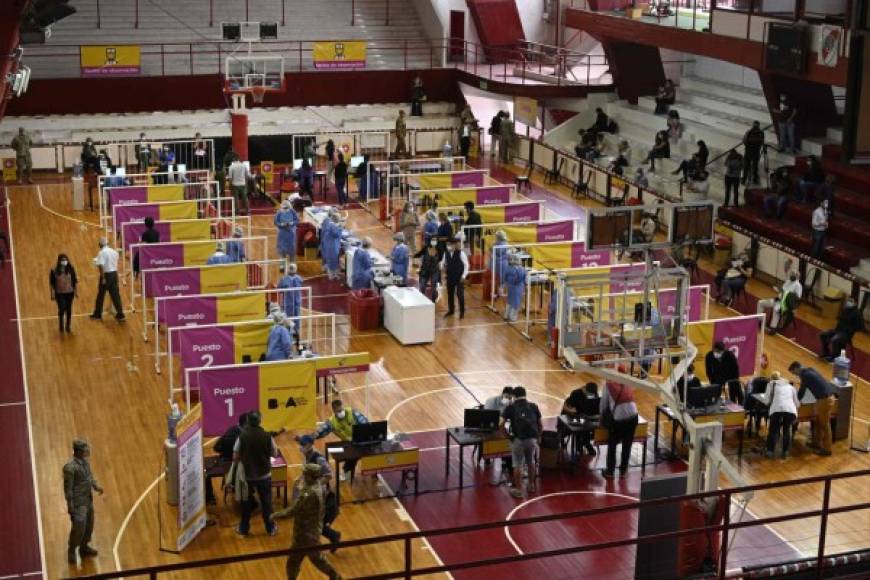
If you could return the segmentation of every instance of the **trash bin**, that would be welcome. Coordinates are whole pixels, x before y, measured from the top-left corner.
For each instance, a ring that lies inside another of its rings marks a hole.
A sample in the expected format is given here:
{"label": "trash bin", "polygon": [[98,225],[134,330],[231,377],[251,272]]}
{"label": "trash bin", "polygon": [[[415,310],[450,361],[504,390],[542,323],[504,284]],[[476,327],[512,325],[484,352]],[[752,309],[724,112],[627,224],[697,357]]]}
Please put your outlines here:
{"label": "trash bin", "polygon": [[549,469],[557,469],[559,465],[560,440],[559,435],[556,431],[552,431],[544,430],[542,434],[540,449],[540,464],[542,468]]}
{"label": "trash bin", "polygon": [[317,235],[315,225],[309,222],[299,222],[296,227],[296,252],[297,256],[304,256],[307,243],[311,241],[316,241]]}
{"label": "trash bin", "polygon": [[827,320],[835,321],[840,311],[846,294],[838,288],[833,287],[829,287],[824,291],[821,306],[821,316]]}
{"label": "trash bin", "polygon": [[468,275],[468,284],[478,284],[482,282],[484,271],[484,253],[477,253],[471,255],[469,258],[471,274]]}
{"label": "trash bin", "polygon": [[370,330],[377,329],[380,324],[380,298],[374,290],[369,289],[351,290],[348,298],[349,308],[352,327],[356,330]]}

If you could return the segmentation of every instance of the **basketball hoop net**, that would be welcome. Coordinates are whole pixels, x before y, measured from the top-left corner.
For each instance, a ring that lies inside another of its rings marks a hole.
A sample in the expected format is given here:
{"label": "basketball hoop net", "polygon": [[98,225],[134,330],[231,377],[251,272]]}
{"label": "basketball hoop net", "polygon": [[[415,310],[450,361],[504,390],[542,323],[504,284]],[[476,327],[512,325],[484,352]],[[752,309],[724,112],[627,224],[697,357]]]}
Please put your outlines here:
{"label": "basketball hoop net", "polygon": [[261,104],[264,100],[265,95],[267,91],[267,88],[263,86],[254,86],[250,88],[250,92],[252,99],[255,104]]}

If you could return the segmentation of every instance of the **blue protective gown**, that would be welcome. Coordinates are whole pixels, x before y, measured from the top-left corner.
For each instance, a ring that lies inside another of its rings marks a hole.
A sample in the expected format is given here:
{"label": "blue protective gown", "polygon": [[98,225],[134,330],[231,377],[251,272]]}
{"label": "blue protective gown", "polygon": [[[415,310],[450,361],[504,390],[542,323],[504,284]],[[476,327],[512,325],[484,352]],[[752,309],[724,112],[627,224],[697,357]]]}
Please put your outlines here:
{"label": "blue protective gown", "polygon": [[221,254],[215,253],[208,258],[206,265],[228,264],[233,262],[229,255],[222,253]]}
{"label": "blue protective gown", "polygon": [[403,243],[397,243],[394,247],[391,254],[391,263],[392,261],[391,272],[394,274],[402,277],[404,283],[407,283],[408,268],[409,262],[409,250],[407,245]]}
{"label": "blue protective gown", "polygon": [[507,243],[500,242],[495,244],[493,247],[495,258],[495,262],[494,266],[495,270],[495,276],[496,282],[500,285],[505,283],[504,277],[508,264],[508,250]]}
{"label": "blue protective gown", "polygon": [[293,344],[292,337],[288,329],[282,325],[275,325],[270,331],[267,346],[266,361],[275,361],[286,360],[290,358],[292,351]]}
{"label": "blue protective gown", "polygon": [[508,305],[515,309],[519,309],[523,298],[525,288],[526,276],[526,272],[524,266],[514,265],[509,265],[505,268],[503,279],[508,291],[507,300]]}
{"label": "blue protective gown", "polygon": [[326,269],[331,272],[337,271],[339,267],[339,257],[341,244],[342,228],[340,225],[330,220],[326,220],[323,225],[320,232],[321,238],[321,255],[323,264]]}
{"label": "blue protective gown", "polygon": [[548,308],[547,331],[548,340],[555,325],[557,312],[558,300],[558,293],[554,286],[550,292],[550,299]]}
{"label": "blue protective gown", "polygon": [[291,256],[295,254],[296,236],[296,226],[299,220],[295,211],[291,209],[278,211],[275,215],[274,221],[277,231],[277,252],[279,256]]}
{"label": "blue protective gown", "polygon": [[367,250],[358,247],[353,256],[352,267],[353,265],[352,290],[370,288],[374,275],[372,268],[372,260],[370,255]]}
{"label": "blue protective gown", "polygon": [[423,229],[423,233],[424,247],[429,247],[432,238],[437,236],[438,228],[438,223],[435,221],[427,221],[424,225]]}
{"label": "blue protective gown", "polygon": [[246,261],[246,253],[244,243],[239,240],[231,240],[226,243],[226,253],[232,263],[238,263]]}
{"label": "blue protective gown", "polygon": [[[295,292],[282,292],[283,307],[285,314],[289,317],[296,317],[300,315],[301,311],[301,301],[302,293],[299,291]],[[297,274],[292,275],[286,275],[281,278],[277,286],[278,289],[299,288],[303,287],[303,279]]]}

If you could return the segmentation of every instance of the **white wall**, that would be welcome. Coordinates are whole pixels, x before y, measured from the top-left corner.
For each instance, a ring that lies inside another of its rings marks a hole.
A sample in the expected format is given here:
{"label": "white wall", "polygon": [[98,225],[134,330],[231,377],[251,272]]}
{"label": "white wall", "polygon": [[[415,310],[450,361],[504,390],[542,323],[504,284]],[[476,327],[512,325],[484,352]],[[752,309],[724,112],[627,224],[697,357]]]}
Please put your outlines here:
{"label": "white wall", "polygon": [[[694,56],[695,62],[684,66],[684,72],[693,74],[699,77],[728,83],[754,89],[762,89],[757,71],[731,63],[701,56]],[[693,55],[685,55],[688,60]]]}
{"label": "white wall", "polygon": [[[554,35],[554,26],[543,20],[543,11],[549,0],[516,0],[516,4],[526,40],[548,44],[554,44],[555,40]],[[555,9],[555,0],[550,0],[550,8],[551,12]],[[551,21],[555,22],[556,15],[552,12],[550,16]]]}
{"label": "white wall", "polygon": [[449,34],[450,12],[454,10],[465,12],[465,39],[470,42],[479,43],[479,38],[472,17],[465,0],[413,0],[420,18],[423,22],[426,33],[431,40],[447,38]]}

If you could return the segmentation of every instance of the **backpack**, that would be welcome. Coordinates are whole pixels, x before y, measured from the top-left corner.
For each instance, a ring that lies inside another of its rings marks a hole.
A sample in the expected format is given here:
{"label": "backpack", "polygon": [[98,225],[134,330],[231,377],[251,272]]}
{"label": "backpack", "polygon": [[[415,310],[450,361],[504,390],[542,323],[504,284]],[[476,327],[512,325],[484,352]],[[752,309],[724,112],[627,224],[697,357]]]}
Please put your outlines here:
{"label": "backpack", "polygon": [[538,416],[533,405],[527,401],[518,401],[513,403],[514,411],[511,421],[511,431],[515,438],[522,439],[532,439],[538,437]]}

